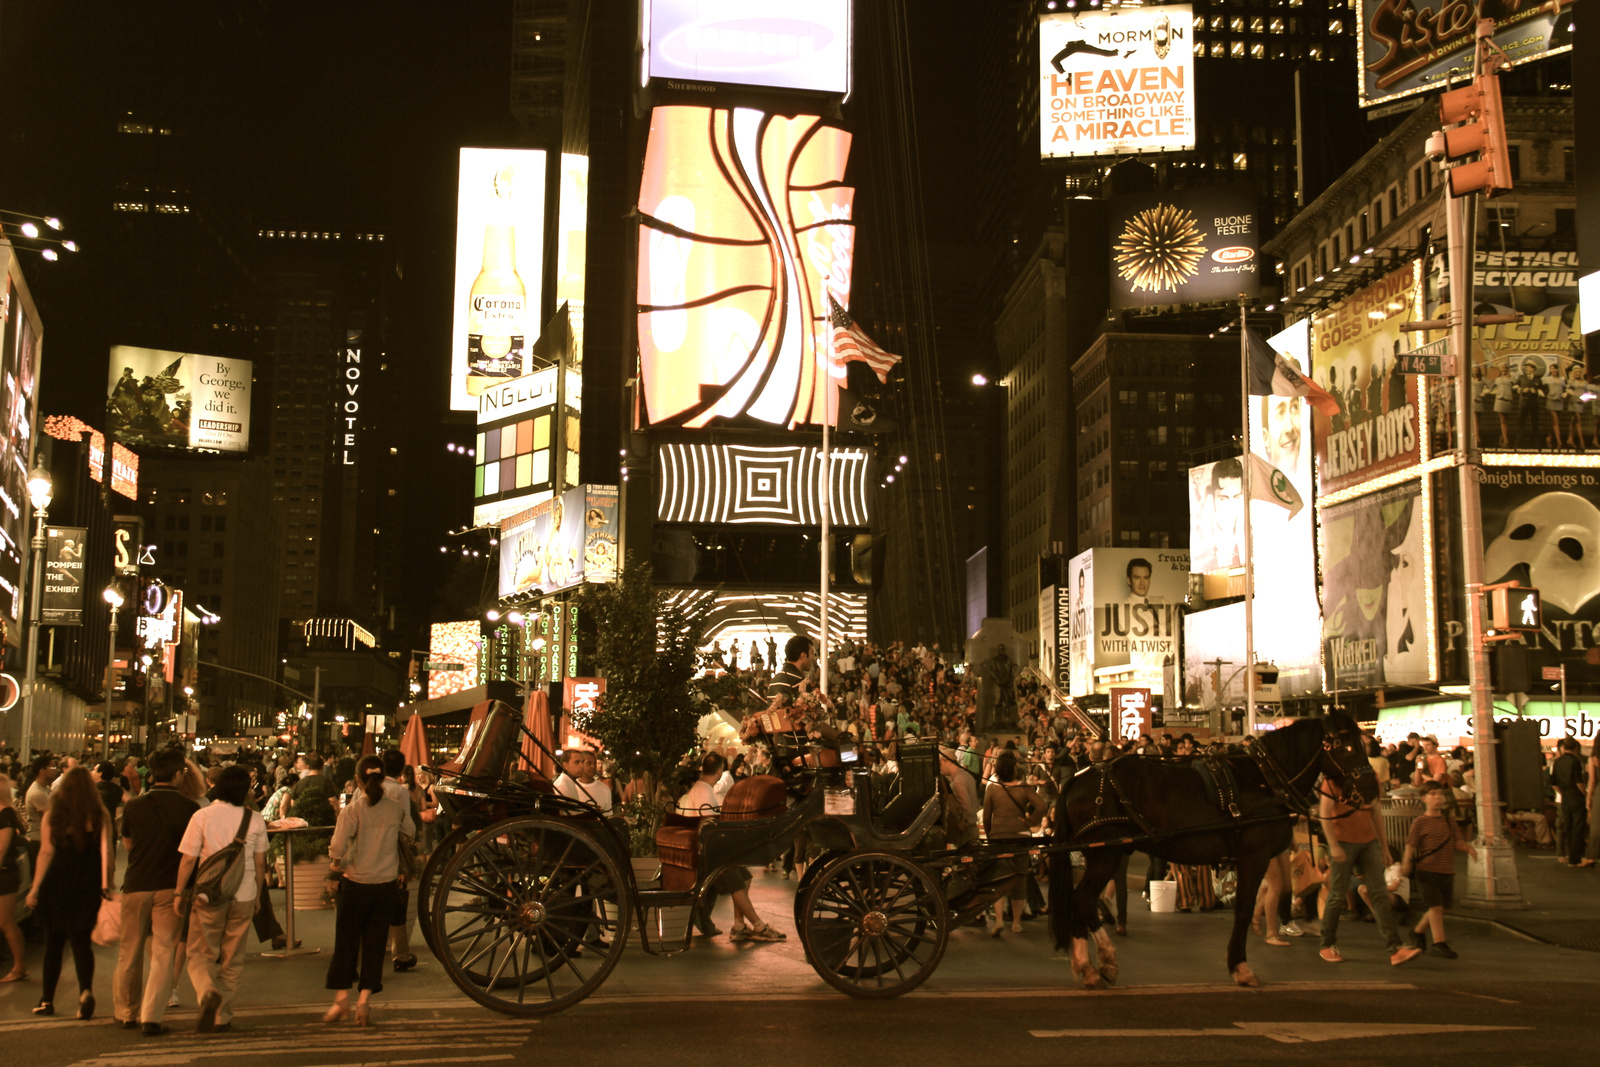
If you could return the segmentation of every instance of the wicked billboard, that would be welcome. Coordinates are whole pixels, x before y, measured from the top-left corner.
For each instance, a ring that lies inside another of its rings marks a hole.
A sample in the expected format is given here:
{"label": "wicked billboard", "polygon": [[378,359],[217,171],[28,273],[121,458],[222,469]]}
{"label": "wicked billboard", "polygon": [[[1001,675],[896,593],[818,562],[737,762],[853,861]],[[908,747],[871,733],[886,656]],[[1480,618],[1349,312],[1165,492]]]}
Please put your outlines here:
{"label": "wicked billboard", "polygon": [[1423,562],[1425,537],[1420,482],[1410,482],[1322,510],[1324,663],[1329,689],[1350,689],[1429,681],[1426,585]]}

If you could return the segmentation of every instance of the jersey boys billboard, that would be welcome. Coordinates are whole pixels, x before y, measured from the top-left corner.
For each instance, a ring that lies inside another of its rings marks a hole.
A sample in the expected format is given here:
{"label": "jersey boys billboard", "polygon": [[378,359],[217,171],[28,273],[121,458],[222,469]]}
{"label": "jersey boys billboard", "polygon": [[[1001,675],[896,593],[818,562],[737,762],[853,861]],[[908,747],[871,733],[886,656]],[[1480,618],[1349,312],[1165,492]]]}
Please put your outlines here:
{"label": "jersey boys billboard", "polygon": [[1419,459],[1417,377],[1401,373],[1396,356],[1409,347],[1399,327],[1414,317],[1417,286],[1416,266],[1412,263],[1395,271],[1312,319],[1312,356],[1315,378],[1339,403],[1340,411],[1331,418],[1318,412],[1314,417],[1321,494],[1328,494],[1416,464]]}
{"label": "jersey boys billboard", "polygon": [[1115,12],[1090,11],[1049,14],[1040,17],[1040,112],[1041,154],[1046,158],[1125,154],[1154,151],[1180,151],[1194,148],[1193,14],[1188,4]]}
{"label": "jersey boys billboard", "polygon": [[652,424],[699,428],[729,422],[785,428],[820,424],[832,402],[826,358],[830,328],[821,286],[825,275],[838,304],[848,307],[854,232],[851,220],[854,190],[842,183],[852,137],[815,116],[784,117],[751,110],[666,105],[653,110],[639,199],[638,332],[646,420]]}

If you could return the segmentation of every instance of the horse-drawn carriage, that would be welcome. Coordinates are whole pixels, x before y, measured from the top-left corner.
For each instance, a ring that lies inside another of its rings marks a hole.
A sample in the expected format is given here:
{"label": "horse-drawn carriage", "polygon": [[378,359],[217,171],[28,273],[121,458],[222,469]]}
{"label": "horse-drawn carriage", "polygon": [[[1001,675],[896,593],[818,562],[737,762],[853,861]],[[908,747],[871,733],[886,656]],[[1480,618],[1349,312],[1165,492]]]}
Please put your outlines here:
{"label": "horse-drawn carriage", "polygon": [[[569,1008],[598,989],[616,966],[634,928],[646,953],[667,954],[687,949],[692,926],[682,916],[702,900],[725,869],[766,865],[803,830],[821,851],[795,888],[794,923],[807,960],[828,985],[859,998],[894,997],[915,989],[939,966],[952,927],[968,921],[1005,894],[1017,877],[1016,848],[978,842],[949,847],[943,829],[945,795],[936,742],[901,741],[896,775],[873,775],[779,721],[762,733],[782,774],[741,779],[729,791],[717,816],[701,820],[669,816],[656,837],[663,870],[660,888],[640,886],[630,861],[627,827],[562,794],[540,773],[513,774],[526,730],[515,707],[491,701],[476,708],[458,761],[440,769],[435,791],[453,826],[430,855],[417,884],[419,919],[428,945],[463,992],[486,1007],[512,1015],[535,1015]],[[1115,958],[1097,927],[1092,904],[1119,853],[1136,846],[1160,853],[1177,841],[1184,854],[1203,836],[1216,837],[1240,857],[1240,894],[1253,902],[1274,823],[1288,833],[1284,815],[1257,811],[1230,828],[1178,816],[1165,838],[1105,770],[1097,773],[1117,791],[1110,807],[1089,795],[1094,818],[1062,822],[1088,771],[1064,794],[1057,824],[1078,827],[1069,839],[1032,838],[1027,848],[1053,852],[1050,894],[1058,950],[1073,944],[1075,969],[1090,986],[1115,977]],[[1303,765],[1290,750],[1261,764],[1264,783],[1249,778],[1250,757],[1243,757],[1238,799],[1255,808],[1288,790],[1305,794],[1321,769],[1344,776],[1319,728],[1315,739],[1302,730]],[[1228,964],[1239,980],[1249,905],[1240,900]],[[1067,850],[1090,854],[1088,874],[1067,907],[1072,878]],[[1091,973],[1079,949],[1091,931],[1100,945],[1102,966]],[[680,922],[662,921],[676,909]]]}
{"label": "horse-drawn carriage", "polygon": [[1016,875],[998,849],[945,849],[937,744],[902,742],[897,775],[874,775],[819,749],[796,730],[779,728],[763,736],[784,774],[749,777],[734,783],[715,818],[668,817],[655,838],[663,865],[660,888],[641,888],[630,862],[627,827],[589,805],[559,794],[541,773],[512,774],[525,732],[518,712],[508,704],[490,702],[476,709],[458,761],[442,768],[434,790],[453,827],[431,854],[417,885],[419,917],[426,940],[455,983],[478,1003],[509,1014],[532,1015],[564,1009],[584,999],[606,981],[635,928],[646,953],[667,954],[687,949],[691,925],[680,917],[701,902],[723,870],[764,865],[780,856],[802,830],[821,851],[797,885],[793,920],[808,961],[830,986],[859,997],[891,997],[915,988],[938,966],[952,925],[968,920],[1006,892]]}

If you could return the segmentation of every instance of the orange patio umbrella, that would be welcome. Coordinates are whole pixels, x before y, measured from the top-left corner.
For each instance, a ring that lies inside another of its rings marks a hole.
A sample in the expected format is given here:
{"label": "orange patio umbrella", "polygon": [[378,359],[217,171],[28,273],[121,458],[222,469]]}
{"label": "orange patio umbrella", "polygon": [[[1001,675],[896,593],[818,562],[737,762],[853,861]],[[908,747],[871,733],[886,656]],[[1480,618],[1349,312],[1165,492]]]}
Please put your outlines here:
{"label": "orange patio umbrella", "polygon": [[[529,732],[552,753],[555,749],[548,693],[544,688],[534,689],[526,709],[525,722]],[[556,776],[557,771],[550,756],[529,738],[524,736],[522,750],[528,766],[552,782]]]}
{"label": "orange patio umbrella", "polygon": [[432,762],[429,754],[423,719],[420,714],[413,713],[408,720],[399,747],[407,762],[414,767],[432,766]]}

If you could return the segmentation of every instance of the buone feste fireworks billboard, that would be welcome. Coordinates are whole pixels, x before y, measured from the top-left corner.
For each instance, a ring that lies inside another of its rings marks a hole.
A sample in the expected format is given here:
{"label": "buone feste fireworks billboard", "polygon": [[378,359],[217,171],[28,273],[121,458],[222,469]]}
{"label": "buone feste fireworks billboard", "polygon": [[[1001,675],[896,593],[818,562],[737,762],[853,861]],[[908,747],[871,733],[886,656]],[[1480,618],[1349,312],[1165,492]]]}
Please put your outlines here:
{"label": "buone feste fireworks billboard", "polygon": [[1220,186],[1170,192],[1135,194],[1113,198],[1110,203],[1111,271],[1111,303],[1116,308],[1238,299],[1240,295],[1255,296],[1259,283],[1259,238],[1253,193],[1245,186]]}

